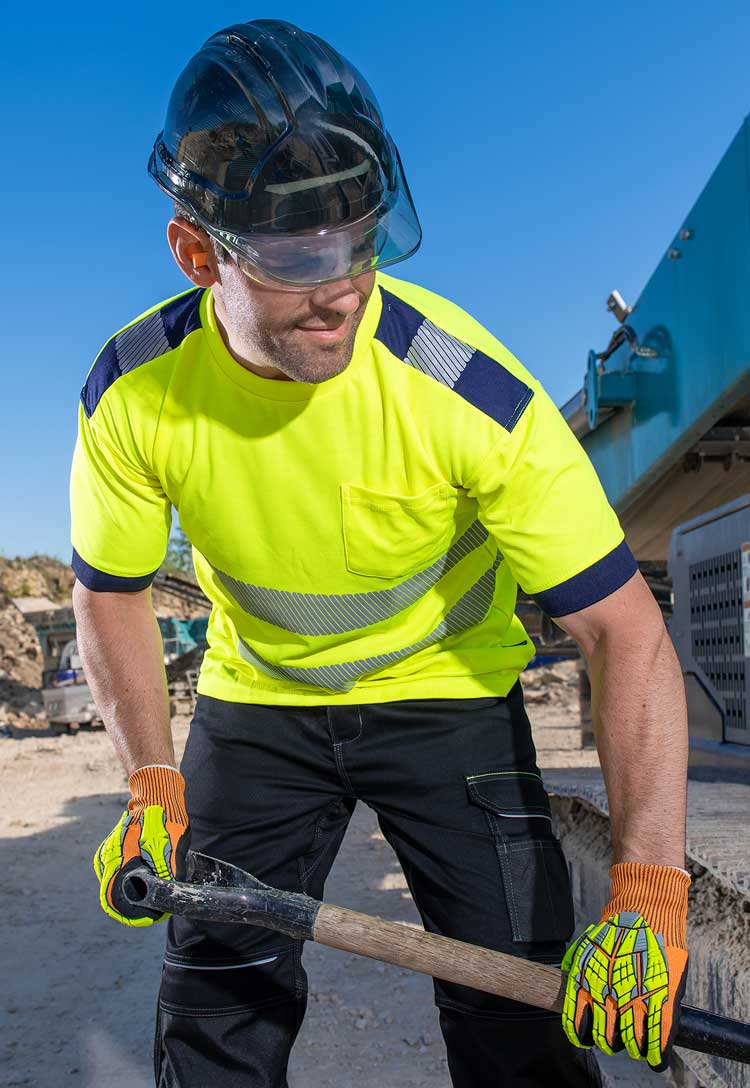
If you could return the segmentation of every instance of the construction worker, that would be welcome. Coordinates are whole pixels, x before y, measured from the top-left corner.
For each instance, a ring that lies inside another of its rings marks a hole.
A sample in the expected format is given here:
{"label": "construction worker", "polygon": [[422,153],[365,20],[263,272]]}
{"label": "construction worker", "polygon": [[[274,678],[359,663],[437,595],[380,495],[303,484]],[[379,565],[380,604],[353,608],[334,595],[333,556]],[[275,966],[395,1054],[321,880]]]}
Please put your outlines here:
{"label": "construction worker", "polygon": [[[128,777],[133,800],[94,858],[104,911],[129,926],[159,921],[127,903],[122,875],[144,862],[165,879],[179,876],[190,833],[193,848],[238,865],[273,886],[319,896],[357,799],[371,805],[398,857],[427,930],[550,964],[560,964],[575,925],[568,876],[539,773],[519,677],[535,650],[514,609],[518,583],[576,640],[588,659],[599,752],[609,792],[614,850],[612,893],[599,921],[567,952],[569,978],[562,1024],[558,1016],[436,979],[435,993],[454,1086],[599,1085],[592,1045],[665,1066],[687,964],[684,853],[686,717],[681,674],[658,609],[639,572],[589,461],[542,387],[488,331],[454,303],[381,271],[416,251],[422,233],[398,154],[368,83],[333,47],[287,23],[260,19],[213,34],[178,78],[148,170],[175,205],[167,242],[192,288],[133,319],[106,343],[85,380],[72,476],[74,599],[85,672]],[[159,1088],[275,1088],[286,1085],[287,1061],[305,1010],[306,980],[298,942],[255,927],[205,924],[174,916],[169,922],[156,1034],[155,1075]],[[160,639],[148,588],[165,554],[173,506],[192,544],[198,580],[213,604],[196,710],[180,770],[175,767]]]}

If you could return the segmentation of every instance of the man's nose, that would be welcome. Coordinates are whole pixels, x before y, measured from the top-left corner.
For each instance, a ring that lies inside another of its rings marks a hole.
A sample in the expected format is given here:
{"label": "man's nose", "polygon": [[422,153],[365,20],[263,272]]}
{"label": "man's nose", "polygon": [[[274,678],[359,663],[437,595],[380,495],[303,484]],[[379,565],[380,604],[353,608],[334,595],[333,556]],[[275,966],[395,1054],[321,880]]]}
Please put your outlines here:
{"label": "man's nose", "polygon": [[333,311],[343,316],[351,315],[357,310],[362,301],[362,294],[357,290],[351,278],[319,286],[311,295],[311,303],[318,308]]}

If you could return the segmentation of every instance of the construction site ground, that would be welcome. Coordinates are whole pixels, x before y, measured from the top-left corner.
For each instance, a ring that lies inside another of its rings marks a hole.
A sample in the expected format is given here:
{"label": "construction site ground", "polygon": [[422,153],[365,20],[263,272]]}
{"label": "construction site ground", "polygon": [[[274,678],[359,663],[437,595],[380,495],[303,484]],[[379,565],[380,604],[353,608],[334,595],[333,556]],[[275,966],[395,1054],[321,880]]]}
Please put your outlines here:
{"label": "construction site ground", "polygon": [[[116,822],[127,800],[125,778],[104,731],[81,731],[78,735],[54,737],[41,719],[36,727],[15,728],[0,743],[0,769],[4,802],[0,812],[0,911],[6,936],[3,942],[0,1085],[44,1088],[146,1088],[153,1083],[150,1066],[151,1034],[164,937],[163,926],[129,930],[110,921],[100,910],[90,859],[94,847]],[[310,944],[305,956],[310,982],[308,1016],[294,1050],[290,1070],[290,1088],[396,1088],[449,1088],[450,1081],[429,978]],[[416,925],[419,921],[397,861],[378,830],[373,813],[360,804],[327,886],[326,899],[357,910]],[[571,746],[570,731],[575,693],[571,664],[530,676],[527,696],[540,747],[540,762],[553,767],[596,766],[596,753]],[[609,1067],[608,1083],[622,1087],[655,1081],[621,1059]],[[175,720],[177,747],[184,743],[188,722]]]}

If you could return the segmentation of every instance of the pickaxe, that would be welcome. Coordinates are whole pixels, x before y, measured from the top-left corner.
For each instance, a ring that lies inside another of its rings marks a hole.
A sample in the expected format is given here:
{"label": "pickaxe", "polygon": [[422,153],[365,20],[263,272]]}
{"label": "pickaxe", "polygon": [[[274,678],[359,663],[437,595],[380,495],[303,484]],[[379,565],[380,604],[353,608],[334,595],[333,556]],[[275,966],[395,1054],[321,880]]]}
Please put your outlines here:
{"label": "pickaxe", "polygon": [[[302,894],[274,889],[234,865],[188,850],[185,882],[161,880],[145,867],[136,868],[124,879],[123,892],[132,905],[212,922],[251,924],[281,932],[295,939],[309,940],[552,1011],[561,1012],[566,977],[559,969],[324,903]],[[677,1045],[750,1065],[750,1025],[682,1004]]]}

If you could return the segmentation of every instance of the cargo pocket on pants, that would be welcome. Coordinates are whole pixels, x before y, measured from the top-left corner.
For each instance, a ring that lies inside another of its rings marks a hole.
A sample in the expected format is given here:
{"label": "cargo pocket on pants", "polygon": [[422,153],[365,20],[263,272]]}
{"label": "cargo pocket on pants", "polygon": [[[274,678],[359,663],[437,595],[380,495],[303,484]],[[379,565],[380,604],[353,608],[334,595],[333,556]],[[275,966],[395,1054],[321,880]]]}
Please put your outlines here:
{"label": "cargo pocket on pants", "polygon": [[568,941],[574,929],[574,913],[567,867],[560,843],[553,833],[549,801],[539,774],[529,771],[506,771],[466,776],[466,785],[470,801],[483,810],[495,847],[511,924],[513,941],[519,942]]}

